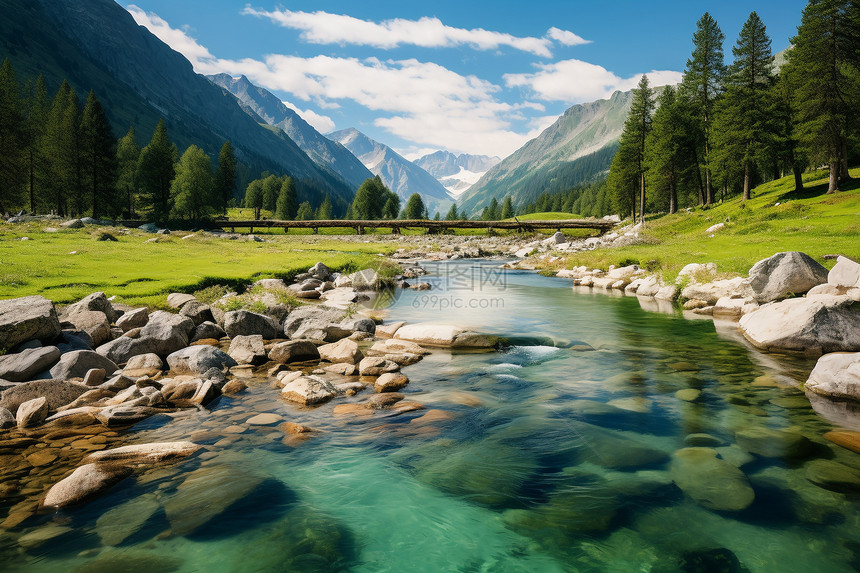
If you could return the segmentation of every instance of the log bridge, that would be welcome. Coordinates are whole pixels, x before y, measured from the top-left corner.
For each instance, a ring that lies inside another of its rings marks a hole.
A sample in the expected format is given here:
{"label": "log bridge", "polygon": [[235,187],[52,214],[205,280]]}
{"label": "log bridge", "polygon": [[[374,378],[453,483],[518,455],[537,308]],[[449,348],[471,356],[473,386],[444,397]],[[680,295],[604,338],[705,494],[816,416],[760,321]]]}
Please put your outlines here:
{"label": "log bridge", "polygon": [[[324,220],[290,221],[268,219],[239,221],[229,220],[215,220],[211,226],[234,232],[238,229],[248,229],[250,234],[256,229],[283,229],[286,234],[291,229],[311,229],[315,235],[322,228],[350,228],[360,235],[364,234],[367,229],[387,228],[392,230],[392,234],[400,234],[403,229],[425,229],[427,234],[437,234],[456,229],[487,229],[488,234],[498,230],[512,230],[518,232],[534,232],[541,229],[561,231],[565,229],[588,229],[595,230],[602,234],[612,229],[617,224],[610,221],[594,219],[541,220],[485,221],[459,220],[454,221],[418,220]],[[144,224],[144,221],[119,221],[123,226],[134,227]]]}

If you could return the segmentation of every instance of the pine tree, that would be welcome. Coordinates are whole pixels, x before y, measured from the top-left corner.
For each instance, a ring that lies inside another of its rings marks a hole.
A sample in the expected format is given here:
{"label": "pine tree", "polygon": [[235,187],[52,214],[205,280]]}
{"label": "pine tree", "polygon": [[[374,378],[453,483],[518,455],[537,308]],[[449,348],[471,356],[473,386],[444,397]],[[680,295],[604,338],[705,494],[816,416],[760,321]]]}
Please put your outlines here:
{"label": "pine tree", "polygon": [[21,106],[20,86],[17,80],[11,63],[7,57],[0,68],[0,213],[4,213],[20,203],[23,180],[22,176],[23,172],[24,158],[22,150],[25,139],[25,129],[24,116]]}
{"label": "pine tree", "polygon": [[743,199],[750,199],[753,171],[765,158],[773,144],[771,135],[774,130],[771,96],[774,79],[770,39],[762,22],[756,12],[752,12],[743,27],[733,51],[735,60],[726,79],[726,90],[722,99],[716,104],[713,125],[714,162],[724,166],[739,165],[743,173]]}
{"label": "pine tree", "polygon": [[445,218],[446,221],[455,221],[459,219],[459,217],[457,209],[456,204],[452,204]]}
{"label": "pine tree", "polygon": [[665,86],[658,99],[659,105],[653,117],[652,130],[648,137],[645,159],[647,167],[649,185],[662,200],[662,205],[668,205],[668,213],[674,213],[679,209],[678,190],[684,177],[690,144],[682,108],[679,104],[675,87]]}
{"label": "pine tree", "polygon": [[[396,203],[396,207],[399,211],[399,200],[383,183],[378,175],[364,181],[358,190],[352,204],[352,214],[356,219],[365,220],[374,220],[382,218],[385,207],[388,200],[394,198]],[[391,218],[397,218],[395,213]],[[385,214],[391,216],[387,210]]]}
{"label": "pine tree", "polygon": [[125,206],[129,217],[133,218],[135,213],[135,207],[138,189],[136,175],[138,161],[141,151],[136,141],[134,126],[130,126],[128,132],[117,142],[117,189]]}
{"label": "pine tree", "polygon": [[293,180],[290,176],[285,176],[282,181],[277,201],[275,218],[281,220],[291,220],[295,219],[297,211],[297,201],[295,185]]}
{"label": "pine tree", "polygon": [[282,182],[276,175],[270,175],[262,180],[262,191],[263,195],[262,202],[262,209],[272,212],[275,212],[277,201],[279,195]]}
{"label": "pine tree", "polygon": [[116,142],[103,107],[92,90],[90,92],[82,114],[80,129],[80,153],[82,168],[85,175],[84,179],[94,218],[99,218],[104,212],[113,215],[117,212],[116,190],[117,172]]}
{"label": "pine tree", "polygon": [[215,176],[215,190],[216,210],[221,213],[226,214],[229,201],[233,198],[236,187],[236,173],[237,167],[234,149],[229,140],[224,142],[218,156],[218,164]]}
{"label": "pine tree", "polygon": [[723,43],[725,38],[717,23],[707,11],[697,23],[697,29],[693,37],[694,49],[686,67],[682,83],[682,93],[693,103],[693,110],[697,118],[703,152],[705,178],[703,198],[704,204],[711,204],[713,197],[710,162],[712,125],[715,103],[723,91],[723,80],[726,70],[724,63]]}
{"label": "pine tree", "polygon": [[631,108],[625,123],[617,152],[610,169],[611,186],[617,195],[617,206],[631,208],[635,219],[637,190],[639,197],[639,212],[640,222],[644,221],[646,193],[646,164],[645,160],[646,144],[652,125],[652,115],[655,105],[653,94],[647,76],[643,75],[633,93]]}
{"label": "pine tree", "polygon": [[27,113],[26,122],[26,137],[27,185],[30,212],[37,213],[38,205],[39,189],[45,180],[46,174],[45,159],[41,152],[41,147],[47,124],[50,105],[47,94],[47,90],[42,74],[37,79],[26,109]]}
{"label": "pine tree", "polygon": [[786,72],[792,85],[797,117],[796,125],[797,136],[810,158],[828,163],[830,169],[829,194],[837,191],[841,182],[849,178],[847,170],[847,140],[851,126],[857,115],[856,90],[851,72],[856,73],[860,56],[858,32],[858,7],[851,0],[810,0],[803,12],[797,36],[792,39],[793,48],[789,51]]}
{"label": "pine tree", "polygon": [[170,142],[164,121],[160,120],[148,145],[143,148],[140,154],[137,170],[137,182],[142,195],[150,211],[150,215],[153,220],[163,223],[167,220],[172,209],[171,183],[175,175],[175,165],[178,153],[175,145]]}
{"label": "pine tree", "polygon": [[503,220],[511,218],[514,216],[514,208],[513,210],[512,200],[510,196],[506,196],[502,206],[500,218]]}
{"label": "pine tree", "polygon": [[400,198],[392,192],[386,190],[386,200],[382,210],[382,219],[392,220],[397,218],[400,210]]}
{"label": "pine tree", "polygon": [[171,192],[177,214],[187,217],[192,220],[198,221],[211,213],[215,204],[215,180],[212,170],[210,157],[200,148],[192,144],[183,154],[176,166],[174,178],[171,185]]}
{"label": "pine tree", "polygon": [[313,209],[309,201],[305,201],[299,205],[297,212],[296,219],[300,221],[313,220]]}
{"label": "pine tree", "polygon": [[498,220],[499,216],[499,207],[498,200],[494,197],[489,204],[482,213],[482,220],[487,221],[494,221]]}
{"label": "pine tree", "polygon": [[247,208],[253,208],[254,212],[254,220],[260,220],[260,211],[263,205],[263,184],[260,178],[249,183],[246,189],[244,200],[244,206]]}
{"label": "pine tree", "polygon": [[426,208],[422,198],[418,193],[413,193],[409,198],[406,205],[405,210],[404,218],[409,220],[426,219],[427,217]]}
{"label": "pine tree", "polygon": [[333,208],[331,200],[327,193],[323,202],[317,210],[315,217],[318,220],[329,220],[332,218],[332,214]]}
{"label": "pine tree", "polygon": [[71,89],[70,85],[64,81],[59,88],[53,100],[40,147],[40,153],[46,160],[46,171],[44,183],[42,187],[43,197],[43,202],[58,215],[63,216],[66,212],[66,184],[68,177],[65,168],[65,149],[62,125],[63,115]]}

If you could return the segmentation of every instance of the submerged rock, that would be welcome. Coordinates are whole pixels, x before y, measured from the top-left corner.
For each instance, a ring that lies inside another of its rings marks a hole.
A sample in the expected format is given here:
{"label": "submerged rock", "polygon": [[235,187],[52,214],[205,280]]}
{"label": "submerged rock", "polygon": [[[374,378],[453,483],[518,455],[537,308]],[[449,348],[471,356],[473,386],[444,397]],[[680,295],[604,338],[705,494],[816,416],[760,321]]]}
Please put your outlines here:
{"label": "submerged rock", "polygon": [[705,508],[723,511],[738,511],[746,508],[754,501],[755,494],[744,473],[728,462],[718,458],[716,450],[702,447],[683,448],[675,453],[671,466],[671,476],[676,485],[686,494]]}
{"label": "submerged rock", "polygon": [[90,463],[79,467],[70,475],[51,487],[42,502],[41,506],[60,508],[79,503],[102,492],[124,478],[131,474],[131,469],[120,464],[106,464]]}
{"label": "submerged rock", "polygon": [[96,532],[105,546],[117,546],[141,529],[144,525],[161,507],[154,494],[146,494],[128,501],[104,513],[96,522]]}

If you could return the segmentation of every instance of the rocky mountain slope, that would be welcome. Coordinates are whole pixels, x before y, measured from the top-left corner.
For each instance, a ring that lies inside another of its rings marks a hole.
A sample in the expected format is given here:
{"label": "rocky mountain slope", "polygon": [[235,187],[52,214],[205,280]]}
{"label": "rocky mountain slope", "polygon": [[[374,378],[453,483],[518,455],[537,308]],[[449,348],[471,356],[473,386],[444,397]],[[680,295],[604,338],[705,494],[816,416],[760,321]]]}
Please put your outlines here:
{"label": "rocky mountain slope", "polygon": [[421,157],[413,162],[438,179],[453,196],[457,196],[470,188],[475,183],[491,168],[498,164],[501,160],[500,158],[481,155],[462,154],[458,155],[445,151],[438,151]]}

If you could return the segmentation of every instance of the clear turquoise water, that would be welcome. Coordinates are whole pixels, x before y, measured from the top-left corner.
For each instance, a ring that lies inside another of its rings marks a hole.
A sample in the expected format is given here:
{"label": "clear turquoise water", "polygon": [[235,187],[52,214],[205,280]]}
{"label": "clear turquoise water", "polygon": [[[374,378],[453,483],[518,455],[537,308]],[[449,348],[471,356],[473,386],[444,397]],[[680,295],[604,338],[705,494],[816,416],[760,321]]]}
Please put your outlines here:
{"label": "clear turquoise water", "polygon": [[[389,310],[389,319],[457,324],[533,341],[495,353],[452,353],[440,350],[404,371],[410,378],[406,399],[422,402],[427,409],[396,416],[378,413],[371,417],[333,416],[334,405],[366,400],[366,392],[310,410],[284,403],[265,378],[253,379],[246,394],[220,400],[212,409],[150,420],[131,431],[129,442],[194,439],[210,448],[204,456],[118,484],[105,496],[83,507],[44,516],[24,529],[0,535],[0,562],[4,571],[274,571],[455,571],[459,572],[654,571],[852,572],[860,561],[860,512],[851,487],[837,493],[809,482],[810,462],[823,459],[860,470],[860,456],[821,437],[837,426],[814,411],[791,381],[802,382],[815,362],[800,358],[767,356],[749,348],[737,335],[735,327],[644,308],[636,298],[572,290],[567,281],[510,271],[501,279],[451,284],[429,292],[402,292]],[[725,460],[735,460],[755,491],[755,502],[740,512],[704,508],[673,484],[670,459],[689,434],[708,433]],[[222,431],[262,411],[320,430],[306,441],[284,443],[279,429],[242,427],[241,435]],[[788,439],[772,438],[766,455],[744,453],[735,434],[760,427],[808,439],[802,452],[789,453]],[[67,527],[48,542],[21,550],[18,539],[22,534]],[[499,263],[464,261],[445,268],[478,273]],[[113,547],[109,536],[136,518],[144,523]],[[674,394],[687,387],[702,390],[698,403],[684,402]],[[205,516],[206,523],[179,535],[182,524]],[[120,507],[128,512],[111,523],[108,512]],[[533,345],[539,337],[551,338],[554,344]],[[180,485],[192,474],[194,486]]]}

